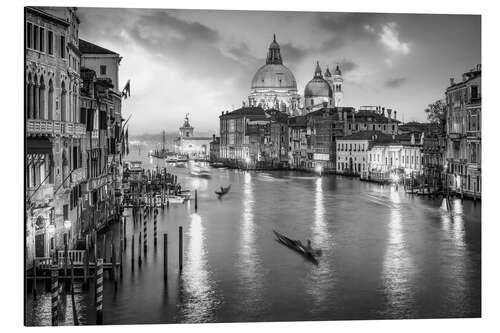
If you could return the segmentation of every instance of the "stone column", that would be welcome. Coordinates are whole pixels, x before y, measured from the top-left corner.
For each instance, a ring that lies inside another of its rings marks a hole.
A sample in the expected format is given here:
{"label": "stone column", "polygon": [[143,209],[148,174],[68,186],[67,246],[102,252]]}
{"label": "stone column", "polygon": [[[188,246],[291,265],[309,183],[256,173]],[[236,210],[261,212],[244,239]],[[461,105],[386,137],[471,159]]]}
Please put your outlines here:
{"label": "stone column", "polygon": [[33,118],[38,119],[39,117],[39,90],[40,88],[38,84],[37,83],[34,87],[34,100],[33,104],[34,104],[33,114]]}

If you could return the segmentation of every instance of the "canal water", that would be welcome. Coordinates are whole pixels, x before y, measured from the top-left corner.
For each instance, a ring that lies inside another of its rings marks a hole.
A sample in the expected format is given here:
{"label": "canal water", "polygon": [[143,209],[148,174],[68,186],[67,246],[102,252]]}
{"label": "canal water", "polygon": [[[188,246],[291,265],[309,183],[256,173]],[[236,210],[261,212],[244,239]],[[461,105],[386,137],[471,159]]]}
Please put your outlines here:
{"label": "canal water", "polygon": [[[312,174],[286,171],[266,172],[212,169],[212,179],[193,178],[189,174],[188,169],[169,167],[185,189],[198,190],[198,212],[194,211],[194,202],[173,205],[158,214],[158,246],[153,247],[153,221],[148,222],[148,251],[141,266],[131,270],[131,236],[135,235],[136,258],[138,251],[137,238],[143,228],[127,219],[127,245],[123,261],[123,274],[115,291],[112,281],[105,279],[103,314],[105,324],[183,323],[210,322],[325,320],[408,318],[478,317],[481,313],[481,205],[459,199],[451,201],[452,211],[443,210],[440,200],[407,195],[403,190],[333,175],[318,177]],[[322,253],[317,266],[276,241],[272,230],[277,230],[294,239],[311,240],[313,247],[322,249]],[[42,293],[34,302],[29,294],[27,300],[27,325],[50,325],[50,294]],[[81,324],[95,324],[94,291],[76,295],[77,313]],[[178,269],[178,226],[184,229],[184,266],[181,275]],[[168,283],[163,282],[163,233],[168,233]],[[71,301],[67,296],[60,325],[73,323]],[[231,191],[220,200],[214,195],[214,190],[232,184]],[[144,157],[145,167],[165,166],[163,161]],[[118,229],[115,225],[112,229],[118,245]]]}

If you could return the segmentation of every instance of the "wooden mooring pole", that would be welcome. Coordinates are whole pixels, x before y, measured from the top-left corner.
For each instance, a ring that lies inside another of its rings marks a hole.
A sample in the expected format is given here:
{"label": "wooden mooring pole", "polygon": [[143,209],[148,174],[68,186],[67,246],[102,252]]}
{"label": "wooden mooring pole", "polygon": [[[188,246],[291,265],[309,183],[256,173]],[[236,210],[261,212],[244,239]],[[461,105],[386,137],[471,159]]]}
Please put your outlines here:
{"label": "wooden mooring pole", "polygon": [[96,292],[97,290],[96,303],[96,324],[98,325],[102,325],[103,323],[103,315],[102,311],[103,307],[103,259],[99,258],[96,262],[96,270],[97,274],[96,275],[97,287]]}
{"label": "wooden mooring pole", "polygon": [[140,268],[142,264],[141,254],[142,250],[141,245],[141,232],[139,233],[138,250],[138,264]]}
{"label": "wooden mooring pole", "polygon": [[131,256],[131,269],[133,273],[134,271],[134,255],[135,257],[134,250],[135,252],[134,245],[134,235],[132,235],[132,239]]}
{"label": "wooden mooring pole", "polygon": [[157,245],[157,218],[158,212],[156,208],[154,210],[154,241],[154,246],[156,249]]}
{"label": "wooden mooring pole", "polygon": [[179,226],[179,272],[181,272],[183,267],[183,227],[181,226]]}
{"label": "wooden mooring pole", "polygon": [[163,236],[163,245],[164,267],[164,272],[163,276],[164,278],[164,282],[167,283],[168,267],[168,235],[166,232]]}
{"label": "wooden mooring pole", "polygon": [[74,292],[74,263],[72,258],[71,263],[71,295],[73,318],[73,322],[75,326],[78,326],[79,324],[78,316],[77,312],[75,299]]}
{"label": "wooden mooring pole", "polygon": [[195,213],[197,210],[198,206],[198,202],[197,189],[195,189]]}
{"label": "wooden mooring pole", "polygon": [[33,272],[32,289],[33,299],[36,300],[37,296],[37,290],[36,286],[37,282],[37,272],[36,259],[33,259]]}
{"label": "wooden mooring pole", "polygon": [[54,264],[51,268],[51,304],[52,322],[52,326],[58,326],[58,300],[59,296],[58,277],[58,266]]}

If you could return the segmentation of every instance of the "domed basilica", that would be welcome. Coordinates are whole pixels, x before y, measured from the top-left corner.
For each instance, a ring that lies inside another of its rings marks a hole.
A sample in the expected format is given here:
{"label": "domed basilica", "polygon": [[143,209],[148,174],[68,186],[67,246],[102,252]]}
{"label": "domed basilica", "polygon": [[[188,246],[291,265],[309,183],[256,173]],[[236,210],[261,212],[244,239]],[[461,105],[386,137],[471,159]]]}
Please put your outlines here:
{"label": "domed basilica", "polygon": [[342,87],[343,81],[341,72],[338,65],[332,75],[327,67],[324,77],[318,62],[316,65],[314,76],[305,87],[304,92],[304,99],[302,103],[301,96],[298,92],[296,80],[292,72],[284,65],[279,46],[275,34],[272,43],[270,44],[265,65],[259,68],[252,79],[250,95],[248,96],[249,106],[260,106],[265,109],[273,108],[292,115],[302,115],[325,106],[341,106],[342,100]]}

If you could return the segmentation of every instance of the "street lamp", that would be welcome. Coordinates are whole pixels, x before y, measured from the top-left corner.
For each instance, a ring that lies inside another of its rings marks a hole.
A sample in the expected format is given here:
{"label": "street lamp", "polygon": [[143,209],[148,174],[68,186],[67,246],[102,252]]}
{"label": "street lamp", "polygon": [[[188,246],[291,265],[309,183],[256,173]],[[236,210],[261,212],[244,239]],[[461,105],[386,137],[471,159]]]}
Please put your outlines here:
{"label": "street lamp", "polygon": [[323,170],[323,168],[321,164],[316,164],[315,168],[315,172],[318,173],[321,177]]}
{"label": "street lamp", "polygon": [[64,222],[64,226],[66,230],[70,230],[72,225],[72,224],[71,220],[65,220]]}

